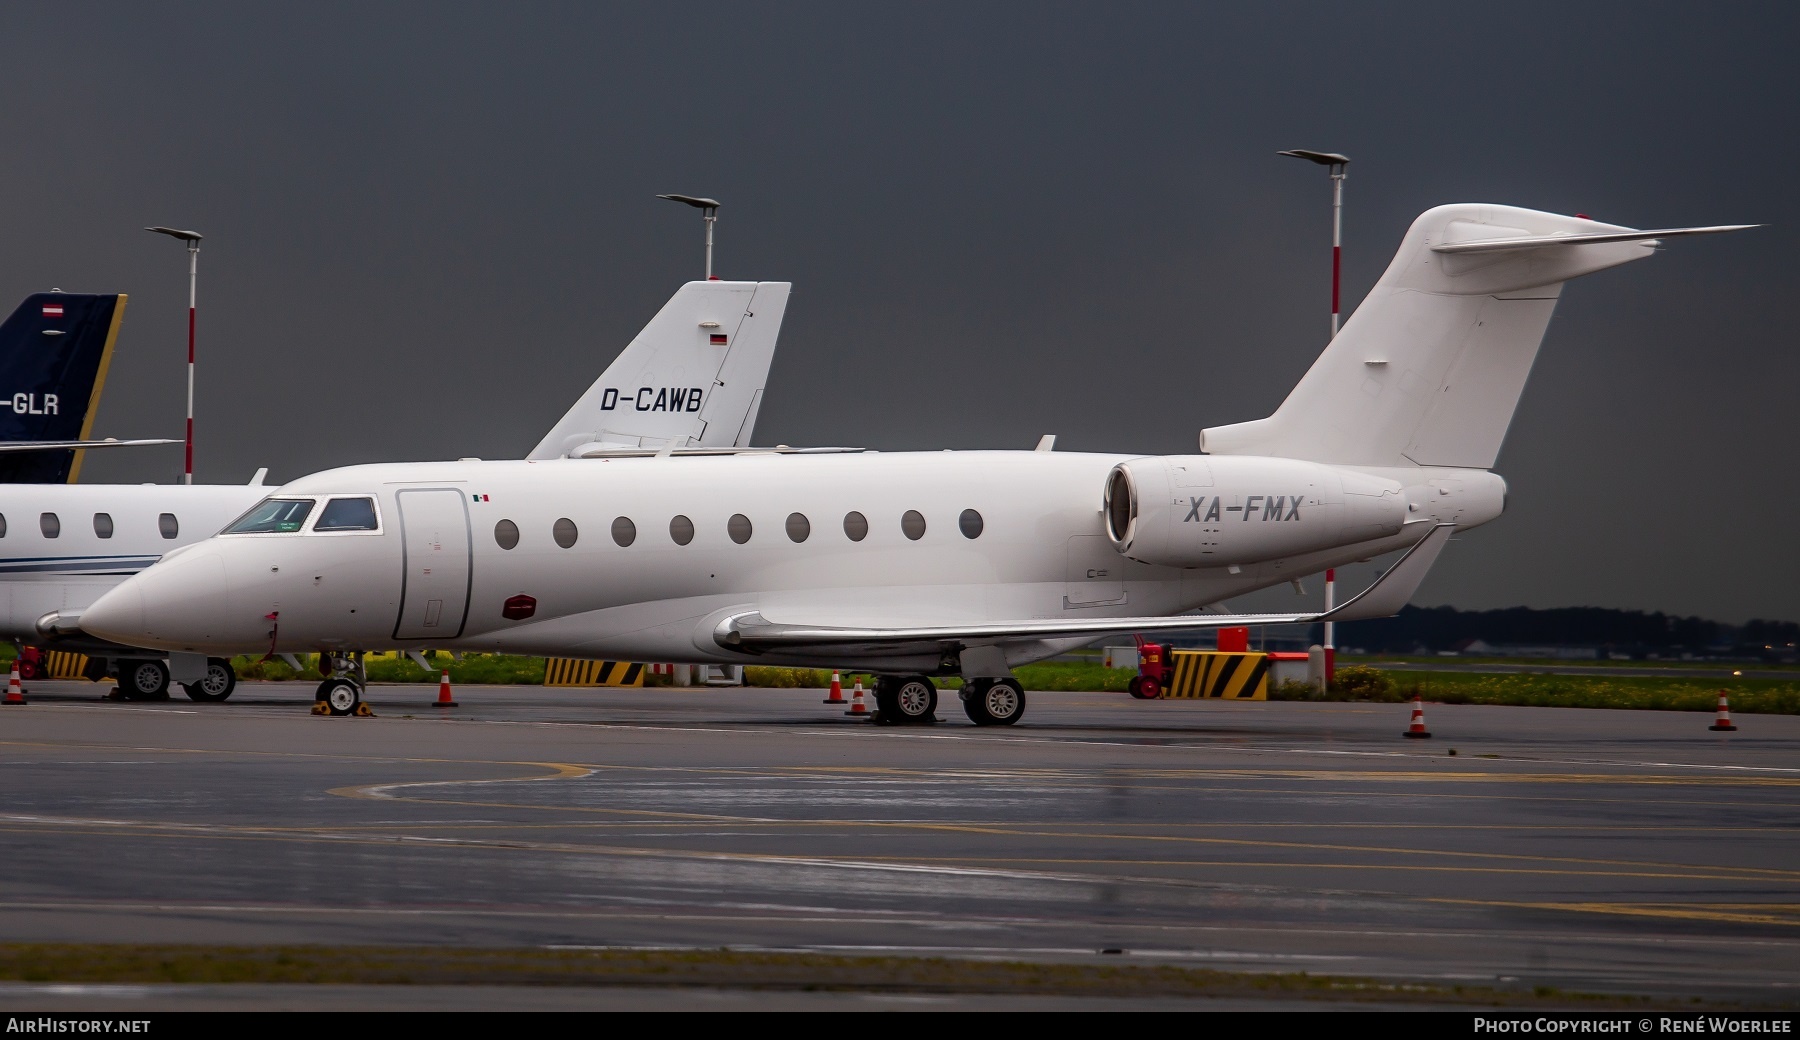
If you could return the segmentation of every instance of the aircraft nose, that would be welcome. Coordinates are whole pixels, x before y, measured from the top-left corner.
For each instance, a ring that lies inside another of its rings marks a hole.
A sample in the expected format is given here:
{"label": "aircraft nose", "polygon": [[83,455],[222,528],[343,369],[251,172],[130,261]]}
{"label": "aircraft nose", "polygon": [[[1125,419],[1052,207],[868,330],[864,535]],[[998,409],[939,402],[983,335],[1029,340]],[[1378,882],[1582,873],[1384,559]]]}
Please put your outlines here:
{"label": "aircraft nose", "polygon": [[80,613],[79,626],[90,634],[126,645],[184,651],[215,636],[226,593],[224,562],[217,553],[187,553],[161,561],[109,591]]}
{"label": "aircraft nose", "polygon": [[137,577],[133,576],[104,594],[97,600],[81,611],[78,623],[82,630],[93,636],[132,646],[132,638],[143,633],[145,612],[142,591]]}

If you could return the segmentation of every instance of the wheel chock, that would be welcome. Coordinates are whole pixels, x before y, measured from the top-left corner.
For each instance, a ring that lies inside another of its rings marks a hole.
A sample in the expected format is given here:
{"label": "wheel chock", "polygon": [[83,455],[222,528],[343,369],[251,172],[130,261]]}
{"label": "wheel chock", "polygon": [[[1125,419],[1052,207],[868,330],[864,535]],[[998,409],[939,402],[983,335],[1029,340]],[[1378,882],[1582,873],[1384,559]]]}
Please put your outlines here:
{"label": "wheel chock", "polygon": [[353,717],[366,718],[371,718],[378,717],[369,707],[366,702],[359,701],[355,710],[351,713]]}
{"label": "wheel chock", "polygon": [[314,716],[329,716],[330,710],[328,703],[324,701],[316,701],[313,705],[310,714]]}

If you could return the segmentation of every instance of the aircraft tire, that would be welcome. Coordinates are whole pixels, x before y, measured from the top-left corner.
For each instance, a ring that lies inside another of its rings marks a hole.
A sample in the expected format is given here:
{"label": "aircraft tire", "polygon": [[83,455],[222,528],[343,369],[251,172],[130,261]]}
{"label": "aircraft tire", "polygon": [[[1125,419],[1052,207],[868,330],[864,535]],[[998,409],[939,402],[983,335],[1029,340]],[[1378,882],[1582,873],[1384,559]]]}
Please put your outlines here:
{"label": "aircraft tire", "polygon": [[963,699],[964,711],[976,726],[1013,725],[1024,715],[1026,704],[1026,697],[1021,685],[1013,678],[993,680],[979,680],[973,683],[974,690]]}
{"label": "aircraft tire", "polygon": [[925,725],[936,721],[937,691],[934,684],[925,676],[908,676],[898,677],[884,676],[878,681],[876,689],[877,722],[893,725]]}
{"label": "aircraft tire", "polygon": [[331,716],[349,716],[354,714],[361,701],[360,689],[353,681],[339,678],[326,681],[321,687],[322,700],[327,706]]}
{"label": "aircraft tire", "polygon": [[194,701],[204,703],[218,703],[227,700],[235,690],[237,679],[235,672],[229,661],[221,658],[209,658],[206,676],[199,683],[181,684],[187,696]]}
{"label": "aircraft tire", "polygon": [[167,699],[171,676],[166,665],[161,660],[147,659],[121,661],[119,672],[120,686],[129,700],[160,700]]}

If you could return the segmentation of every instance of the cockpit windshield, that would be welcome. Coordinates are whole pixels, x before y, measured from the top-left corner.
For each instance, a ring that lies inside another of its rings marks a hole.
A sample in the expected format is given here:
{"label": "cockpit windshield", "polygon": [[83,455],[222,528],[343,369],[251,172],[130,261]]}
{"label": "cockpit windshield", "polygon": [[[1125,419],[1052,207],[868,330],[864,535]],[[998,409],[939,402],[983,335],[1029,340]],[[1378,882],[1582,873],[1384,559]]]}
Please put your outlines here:
{"label": "cockpit windshield", "polygon": [[269,498],[258,504],[224,530],[224,534],[261,534],[298,532],[304,524],[315,503],[314,499],[287,499]]}
{"label": "cockpit windshield", "polygon": [[315,532],[353,531],[374,531],[378,529],[377,516],[372,498],[364,497],[334,498],[329,501],[321,513],[313,528]]}

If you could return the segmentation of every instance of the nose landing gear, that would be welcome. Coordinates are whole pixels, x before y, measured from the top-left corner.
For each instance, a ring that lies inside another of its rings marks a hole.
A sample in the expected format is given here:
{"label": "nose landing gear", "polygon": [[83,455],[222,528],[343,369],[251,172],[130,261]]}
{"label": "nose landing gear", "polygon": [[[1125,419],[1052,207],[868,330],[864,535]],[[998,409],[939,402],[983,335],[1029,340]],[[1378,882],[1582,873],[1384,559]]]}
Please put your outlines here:
{"label": "nose landing gear", "polygon": [[375,717],[363,698],[367,685],[362,652],[356,652],[353,657],[327,654],[321,654],[320,664],[322,670],[329,669],[327,678],[318,687],[311,715]]}

